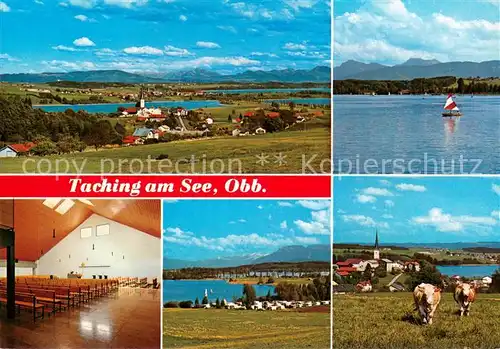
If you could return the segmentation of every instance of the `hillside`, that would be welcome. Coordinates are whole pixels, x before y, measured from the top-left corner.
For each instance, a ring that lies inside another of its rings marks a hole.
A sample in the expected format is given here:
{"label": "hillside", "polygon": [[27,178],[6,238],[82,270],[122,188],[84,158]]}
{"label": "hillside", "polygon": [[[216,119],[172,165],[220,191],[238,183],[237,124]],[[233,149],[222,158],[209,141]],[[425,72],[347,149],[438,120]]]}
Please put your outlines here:
{"label": "hillside", "polygon": [[297,83],[304,82],[326,82],[330,81],[331,75],[330,67],[318,66],[310,70],[298,69],[287,69],[266,71],[262,70],[253,71],[248,70],[244,72],[232,75],[222,75],[216,72],[206,70],[197,68],[190,70],[170,72],[162,76],[155,76],[155,77],[116,70],[78,71],[70,72],[50,73],[30,74],[26,73],[14,74],[0,74],[0,81],[15,83],[44,83],[58,81],[91,82],[141,83],[180,82],[269,82],[273,81]]}
{"label": "hillside", "polygon": [[434,60],[429,61],[417,59],[411,59],[402,64],[393,66],[385,66],[374,63],[369,64],[353,61],[347,61],[334,69],[334,75],[336,80],[356,79],[359,80],[409,80],[417,78],[429,78],[442,76],[467,77],[479,77],[483,78],[500,76],[500,60],[489,61],[477,63],[475,62],[452,62],[444,63]]}

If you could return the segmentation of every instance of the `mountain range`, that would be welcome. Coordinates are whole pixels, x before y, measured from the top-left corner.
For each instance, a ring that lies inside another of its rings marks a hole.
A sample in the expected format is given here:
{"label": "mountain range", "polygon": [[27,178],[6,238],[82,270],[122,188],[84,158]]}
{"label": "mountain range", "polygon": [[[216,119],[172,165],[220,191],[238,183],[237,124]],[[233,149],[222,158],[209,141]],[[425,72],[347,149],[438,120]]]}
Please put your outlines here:
{"label": "mountain range", "polygon": [[164,269],[177,269],[191,267],[209,267],[214,268],[233,267],[243,265],[256,264],[272,262],[294,262],[317,261],[322,261],[329,262],[331,259],[331,249],[329,245],[313,245],[307,246],[293,245],[280,248],[276,251],[267,255],[257,254],[253,254],[240,256],[224,257],[219,258],[193,261],[165,258],[164,261]]}
{"label": "mountain range", "polygon": [[116,70],[75,71],[71,72],[49,73],[38,73],[0,74],[0,81],[15,83],[44,83],[58,81],[93,82],[140,83],[183,82],[268,82],[276,81],[281,82],[297,83],[304,82],[329,82],[331,77],[331,71],[329,67],[323,66],[318,66],[310,70],[296,69],[286,69],[265,71],[261,70],[249,70],[232,75],[223,75],[216,72],[198,68],[190,70],[170,72],[162,75],[154,74],[139,74]]}
{"label": "mountain range", "polygon": [[429,78],[442,76],[469,77],[479,77],[483,78],[500,76],[500,60],[487,61],[478,63],[474,62],[451,62],[443,63],[436,60],[428,60],[412,58],[401,64],[393,66],[388,66],[376,63],[364,63],[352,60],[346,61],[339,66],[334,68],[334,80],[341,80],[351,79],[362,80],[409,80],[417,78]]}

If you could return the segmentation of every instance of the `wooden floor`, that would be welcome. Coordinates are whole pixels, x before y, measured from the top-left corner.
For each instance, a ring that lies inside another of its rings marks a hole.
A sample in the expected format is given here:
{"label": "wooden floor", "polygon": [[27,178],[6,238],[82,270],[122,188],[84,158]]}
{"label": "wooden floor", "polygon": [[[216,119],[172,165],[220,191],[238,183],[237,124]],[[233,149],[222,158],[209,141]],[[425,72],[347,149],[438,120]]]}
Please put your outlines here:
{"label": "wooden floor", "polygon": [[0,311],[0,348],[145,348],[161,348],[160,332],[161,294],[160,290],[133,288],[122,288],[108,296],[91,301],[80,306],[39,320],[35,324],[31,315],[23,312],[20,317],[13,321],[6,320],[6,311],[4,306]]}

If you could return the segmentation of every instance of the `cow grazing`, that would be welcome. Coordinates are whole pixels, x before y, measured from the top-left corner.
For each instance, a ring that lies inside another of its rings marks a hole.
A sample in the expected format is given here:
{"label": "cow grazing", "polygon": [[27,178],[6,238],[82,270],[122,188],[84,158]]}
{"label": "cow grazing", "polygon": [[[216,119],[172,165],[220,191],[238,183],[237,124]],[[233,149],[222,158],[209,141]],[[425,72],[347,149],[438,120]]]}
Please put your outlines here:
{"label": "cow grazing", "polygon": [[413,295],[416,308],[415,310],[418,310],[422,318],[423,324],[432,324],[432,321],[434,314],[441,299],[441,289],[430,284],[425,284],[423,283],[415,287]]}
{"label": "cow grazing", "polygon": [[476,287],[468,283],[460,283],[456,286],[454,294],[454,298],[460,307],[460,316],[466,315],[467,317],[469,314],[471,305],[474,301],[476,296]]}

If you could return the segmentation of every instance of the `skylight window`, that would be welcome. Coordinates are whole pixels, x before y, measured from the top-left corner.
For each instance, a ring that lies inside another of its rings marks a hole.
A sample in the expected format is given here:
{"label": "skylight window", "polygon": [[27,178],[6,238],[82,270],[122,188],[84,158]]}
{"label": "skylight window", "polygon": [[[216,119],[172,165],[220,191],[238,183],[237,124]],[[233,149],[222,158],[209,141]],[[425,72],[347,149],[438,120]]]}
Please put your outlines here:
{"label": "skylight window", "polygon": [[105,225],[100,225],[96,226],[96,236],[100,236],[109,235],[110,233],[110,229],[109,224],[103,224]]}
{"label": "skylight window", "polygon": [[69,199],[66,199],[54,210],[58,213],[62,215],[69,211],[74,205],[75,203],[74,201]]}
{"label": "skylight window", "polygon": [[46,206],[52,209],[53,209],[58,205],[61,200],[60,198],[49,198],[45,200],[44,199],[43,204]]}
{"label": "skylight window", "polygon": [[92,229],[91,227],[87,227],[85,228],[81,228],[80,233],[82,239],[84,238],[88,238],[92,236]]}

